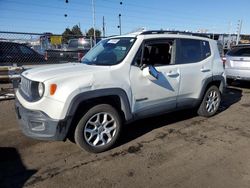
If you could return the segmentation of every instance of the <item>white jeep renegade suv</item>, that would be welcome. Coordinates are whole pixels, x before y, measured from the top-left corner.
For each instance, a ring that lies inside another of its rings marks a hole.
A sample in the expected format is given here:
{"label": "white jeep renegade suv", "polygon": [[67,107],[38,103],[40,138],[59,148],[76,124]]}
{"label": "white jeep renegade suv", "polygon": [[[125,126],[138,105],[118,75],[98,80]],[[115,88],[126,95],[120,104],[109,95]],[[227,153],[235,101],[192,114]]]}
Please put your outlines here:
{"label": "white jeep renegade suv", "polygon": [[120,135],[123,124],[137,119],[185,108],[197,108],[199,115],[207,117],[214,115],[220,106],[221,94],[225,85],[225,77],[223,65],[218,50],[216,42],[210,39],[184,34],[175,34],[162,31],[147,31],[145,32],[109,38],[101,41],[83,57],[81,63],[73,63],[50,66],[28,70],[23,73],[19,87],[16,93],[16,110],[18,118],[21,122],[21,126],[25,135],[38,139],[47,140],[65,140],[72,135],[77,145],[91,152],[102,152],[112,147],[117,141]]}

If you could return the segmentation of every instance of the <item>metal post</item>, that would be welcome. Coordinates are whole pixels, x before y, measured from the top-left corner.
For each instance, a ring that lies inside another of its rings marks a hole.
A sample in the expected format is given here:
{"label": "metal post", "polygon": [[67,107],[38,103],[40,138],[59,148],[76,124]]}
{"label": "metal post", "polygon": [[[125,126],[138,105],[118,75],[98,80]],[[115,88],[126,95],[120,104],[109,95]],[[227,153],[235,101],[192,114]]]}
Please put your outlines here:
{"label": "metal post", "polygon": [[229,35],[228,36],[227,49],[230,49],[231,43],[231,34],[232,22],[229,22],[229,29],[228,33]]}
{"label": "metal post", "polygon": [[121,34],[121,14],[119,14],[119,26],[118,27],[120,31],[120,36]]}
{"label": "metal post", "polygon": [[96,38],[95,25],[95,7],[94,0],[92,0],[92,7],[93,21],[93,26],[94,34],[93,32],[94,41],[94,45],[96,42]]}
{"label": "metal post", "polygon": [[105,19],[103,15],[103,37],[105,37]]}

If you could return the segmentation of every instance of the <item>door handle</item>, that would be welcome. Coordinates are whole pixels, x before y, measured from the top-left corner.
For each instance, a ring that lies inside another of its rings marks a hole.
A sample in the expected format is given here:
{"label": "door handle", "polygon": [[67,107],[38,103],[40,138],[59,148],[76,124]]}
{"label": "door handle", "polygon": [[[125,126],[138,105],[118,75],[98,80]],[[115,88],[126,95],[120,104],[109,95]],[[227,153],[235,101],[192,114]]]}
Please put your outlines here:
{"label": "door handle", "polygon": [[210,72],[210,69],[206,68],[201,68],[201,72]]}
{"label": "door handle", "polygon": [[172,77],[178,77],[179,75],[179,73],[177,72],[173,72],[171,71],[167,73],[167,76]]}

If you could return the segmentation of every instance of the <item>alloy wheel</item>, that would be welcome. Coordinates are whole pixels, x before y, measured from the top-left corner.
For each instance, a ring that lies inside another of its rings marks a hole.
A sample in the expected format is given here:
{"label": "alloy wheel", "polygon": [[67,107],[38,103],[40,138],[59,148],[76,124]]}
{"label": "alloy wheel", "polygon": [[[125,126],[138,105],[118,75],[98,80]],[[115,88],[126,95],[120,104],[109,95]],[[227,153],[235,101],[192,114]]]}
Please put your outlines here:
{"label": "alloy wheel", "polygon": [[101,113],[94,114],[87,122],[84,129],[84,137],[87,143],[92,146],[96,147],[101,146],[103,146],[107,144],[112,140],[116,133],[117,126],[116,122],[114,118],[111,114],[105,112],[101,112]]}

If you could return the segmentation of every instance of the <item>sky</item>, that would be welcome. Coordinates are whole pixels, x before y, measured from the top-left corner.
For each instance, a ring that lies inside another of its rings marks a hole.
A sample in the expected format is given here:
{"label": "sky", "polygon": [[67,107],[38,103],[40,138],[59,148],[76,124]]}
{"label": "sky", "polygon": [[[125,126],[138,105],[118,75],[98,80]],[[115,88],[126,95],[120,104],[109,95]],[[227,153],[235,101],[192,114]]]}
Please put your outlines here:
{"label": "sky", "polygon": [[[144,28],[148,30],[153,29],[166,29],[188,31],[207,30],[212,33],[236,33],[239,21],[243,20],[242,33],[246,34],[250,34],[250,18],[249,14],[250,0],[244,0],[235,1],[231,0],[208,0],[204,1],[200,0],[136,0],[93,0],[95,9],[95,25],[97,29],[102,30],[103,15],[105,19],[106,36],[119,34],[119,30],[117,27],[119,23],[118,15],[121,14],[122,33],[128,33],[139,28]],[[74,25],[79,24],[83,33],[93,26],[93,14],[91,0],[68,0],[68,4],[63,0],[0,0],[0,31],[26,32],[39,33],[50,32],[54,34],[61,34],[67,27],[71,29]],[[67,17],[63,16],[67,13]]]}

